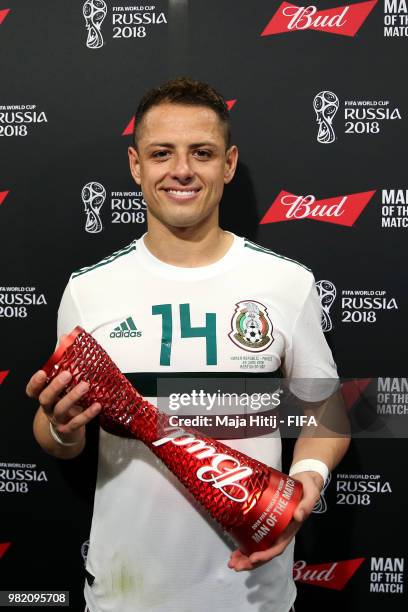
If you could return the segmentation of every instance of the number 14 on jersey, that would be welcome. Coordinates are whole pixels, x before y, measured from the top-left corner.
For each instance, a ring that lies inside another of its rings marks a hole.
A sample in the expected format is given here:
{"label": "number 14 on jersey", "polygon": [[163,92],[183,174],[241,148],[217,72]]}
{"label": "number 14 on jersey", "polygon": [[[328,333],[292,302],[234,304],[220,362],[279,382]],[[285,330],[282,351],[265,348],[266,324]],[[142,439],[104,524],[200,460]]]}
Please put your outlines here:
{"label": "number 14 on jersey", "polygon": [[[196,338],[205,338],[206,346],[206,365],[217,365],[216,319],[216,313],[205,313],[205,326],[192,326],[190,315],[190,304],[179,304],[180,333],[181,339]],[[171,365],[171,354],[173,338],[173,313],[171,304],[152,305],[152,315],[161,315],[162,319],[162,329],[160,359],[160,365],[167,366]]]}

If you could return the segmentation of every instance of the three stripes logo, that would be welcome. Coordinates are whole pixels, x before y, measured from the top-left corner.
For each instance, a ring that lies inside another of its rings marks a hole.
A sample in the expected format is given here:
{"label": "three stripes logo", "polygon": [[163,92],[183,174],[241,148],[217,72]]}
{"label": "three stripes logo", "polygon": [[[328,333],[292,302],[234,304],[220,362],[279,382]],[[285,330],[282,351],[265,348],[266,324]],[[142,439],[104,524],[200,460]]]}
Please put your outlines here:
{"label": "three stripes logo", "polygon": [[114,328],[110,334],[110,338],[132,338],[141,337],[142,332],[138,330],[134,322],[132,317],[129,317],[118,326]]}

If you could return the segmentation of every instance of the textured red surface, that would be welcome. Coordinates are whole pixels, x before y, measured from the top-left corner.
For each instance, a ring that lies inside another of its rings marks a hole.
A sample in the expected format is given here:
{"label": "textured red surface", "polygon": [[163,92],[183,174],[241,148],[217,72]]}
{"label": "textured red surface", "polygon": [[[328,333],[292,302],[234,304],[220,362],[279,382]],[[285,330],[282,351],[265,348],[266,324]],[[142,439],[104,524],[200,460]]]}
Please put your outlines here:
{"label": "textured red surface", "polygon": [[[68,370],[73,376],[67,391],[84,379],[90,384],[90,391],[83,397],[82,404],[85,408],[97,401],[102,405],[102,417],[111,427],[125,429],[148,446],[177,477],[190,492],[223,527],[230,532],[242,550],[246,552],[268,548],[289,522],[302,493],[301,484],[260,462],[231,448],[219,441],[207,438],[196,431],[170,427],[167,415],[161,413],[141,396],[120,371],[109,356],[93,337],[80,328],[76,328],[59,347],[44,367],[50,380],[63,370]],[[254,526],[262,514],[270,523]]]}

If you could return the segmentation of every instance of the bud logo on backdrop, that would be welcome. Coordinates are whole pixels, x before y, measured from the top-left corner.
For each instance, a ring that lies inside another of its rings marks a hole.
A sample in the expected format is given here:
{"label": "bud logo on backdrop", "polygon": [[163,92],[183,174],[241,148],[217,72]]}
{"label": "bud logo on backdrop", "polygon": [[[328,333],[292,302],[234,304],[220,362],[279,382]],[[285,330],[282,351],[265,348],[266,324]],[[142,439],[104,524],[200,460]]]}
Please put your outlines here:
{"label": "bud logo on backdrop", "polygon": [[317,200],[314,195],[300,196],[284,191],[280,192],[260,222],[260,224],[305,219],[320,221],[351,227],[359,217],[372,198],[376,191],[375,190],[340,196],[321,200]]}
{"label": "bud logo on backdrop", "polygon": [[384,37],[408,37],[408,5],[407,0],[384,0]]}
{"label": "bud logo on backdrop", "polygon": [[48,482],[48,479],[45,470],[39,469],[36,464],[32,464],[10,463],[0,462],[0,493],[14,493],[21,494],[28,493],[36,483],[41,483]]}
{"label": "bud logo on backdrop", "polygon": [[33,307],[48,305],[44,294],[39,292],[36,287],[22,287],[0,287],[0,319],[3,318],[11,319],[16,318],[27,318],[33,310]]}
{"label": "bud logo on backdrop", "polygon": [[1,25],[7,16],[10,11],[10,9],[0,9],[0,25]]}
{"label": "bud logo on backdrop", "polygon": [[408,378],[401,378],[379,377],[377,383],[377,415],[396,416],[408,416]]}
{"label": "bud logo on backdrop", "polygon": [[30,132],[33,125],[49,122],[45,112],[38,110],[36,105],[0,105],[0,137],[4,136],[8,137],[13,136],[27,136]]}
{"label": "bud logo on backdrop", "polygon": [[[141,191],[124,192],[120,191],[111,191],[109,197],[110,204],[109,208],[110,222],[113,224],[129,224],[133,223],[140,224],[145,223],[146,219],[146,212],[147,208]],[[100,182],[94,181],[90,181],[84,185],[81,195],[85,213],[85,232],[93,234],[100,233],[103,229],[103,224],[101,218],[101,209],[106,199],[107,195],[106,189]]]}
{"label": "bud logo on backdrop", "polygon": [[[112,39],[141,39],[146,38],[151,30],[152,26],[167,24],[167,18],[165,12],[155,5],[138,6],[130,5],[120,5],[108,6],[104,0],[87,0],[83,5],[83,14],[87,31],[86,47],[90,49],[99,49],[105,45],[102,30],[102,25],[110,10],[110,20],[111,30],[110,35]],[[106,21],[103,27],[106,29]]]}
{"label": "bud logo on backdrop", "polygon": [[[122,133],[122,137],[123,136],[133,135],[135,123],[135,116],[133,116],[130,120],[125,128]],[[237,98],[232,100],[225,101],[229,111],[230,111],[237,101]]]}
{"label": "bud logo on backdrop", "polygon": [[381,224],[381,228],[408,228],[408,189],[382,189]]}
{"label": "bud logo on backdrop", "polygon": [[1,206],[9,193],[9,191],[0,191],[0,206]]}
{"label": "bud logo on backdrop", "polygon": [[385,479],[383,475],[377,474],[355,473],[357,474],[337,474],[335,483],[336,499],[336,505],[359,506],[371,506],[372,502],[380,496],[392,494],[392,489],[390,481]]}
{"label": "bud logo on backdrop", "polygon": [[[342,108],[342,112],[344,120],[344,127],[341,131],[345,134],[362,135],[378,135],[383,129],[386,121],[387,123],[402,119],[399,108],[391,104],[390,100],[350,99],[345,99]],[[336,137],[333,126],[333,119],[340,106],[340,100],[334,92],[325,90],[318,93],[313,100],[313,107],[316,114],[316,120],[318,124],[317,141],[322,144],[330,144],[336,141]]]}
{"label": "bud logo on backdrop", "polygon": [[293,566],[293,576],[295,581],[316,586],[337,590],[343,590],[346,585],[365,560],[365,558],[358,558],[349,560],[309,565],[303,560],[296,561]]}
{"label": "bud logo on backdrop", "polygon": [[382,593],[403,594],[404,590],[404,576],[405,562],[404,558],[386,557],[372,557],[370,564],[370,593]]}
{"label": "bud logo on backdrop", "polygon": [[265,36],[310,29],[328,33],[354,37],[376,4],[377,0],[372,1],[360,2],[353,4],[320,10],[315,5],[303,6],[299,6],[286,2],[282,3],[275,14],[261,34],[261,36]]}

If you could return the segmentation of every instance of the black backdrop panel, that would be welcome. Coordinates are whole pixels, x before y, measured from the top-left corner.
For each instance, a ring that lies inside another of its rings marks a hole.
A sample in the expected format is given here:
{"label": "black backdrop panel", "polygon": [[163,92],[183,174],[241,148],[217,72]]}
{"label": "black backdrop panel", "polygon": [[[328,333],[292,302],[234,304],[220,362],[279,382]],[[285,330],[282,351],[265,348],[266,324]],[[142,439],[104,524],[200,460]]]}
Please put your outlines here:
{"label": "black backdrop panel", "polygon": [[[408,203],[405,153],[407,133],[407,10],[403,1],[353,3],[323,0],[305,16],[285,17],[280,1],[202,0],[157,0],[153,3],[106,2],[106,14],[98,31],[92,31],[88,43],[82,1],[10,1],[0,6],[0,247],[1,251],[0,302],[0,387],[1,415],[0,498],[1,502],[0,543],[1,589],[69,589],[72,610],[82,610],[83,557],[89,533],[96,465],[97,431],[93,428],[85,455],[71,462],[59,462],[41,452],[32,438],[32,420],[36,407],[24,394],[25,384],[55,345],[56,310],[70,271],[93,263],[146,232],[144,198],[130,176],[127,165],[128,132],[138,99],[148,88],[176,75],[187,74],[210,82],[230,101],[234,140],[241,150],[238,175],[225,191],[221,212],[223,226],[312,267],[317,281],[326,280],[333,299],[326,311],[325,329],[343,377],[380,378],[406,383],[407,287],[405,276]],[[372,440],[354,440],[350,452],[333,474],[319,506],[298,537],[294,570],[300,593],[297,610],[376,610],[403,611],[406,594],[406,501],[403,488],[405,440]],[[98,232],[87,223],[83,187],[89,183],[104,196]],[[307,22],[336,8],[324,32],[307,27]],[[273,17],[281,23],[281,33],[260,36]],[[349,24],[355,25],[355,36],[343,35]],[[319,116],[325,132],[318,141]],[[315,105],[321,103],[327,109],[316,115]],[[155,7],[142,10],[128,10],[133,6]],[[284,460],[290,462],[289,443]],[[335,114],[328,120],[327,105]]]}

